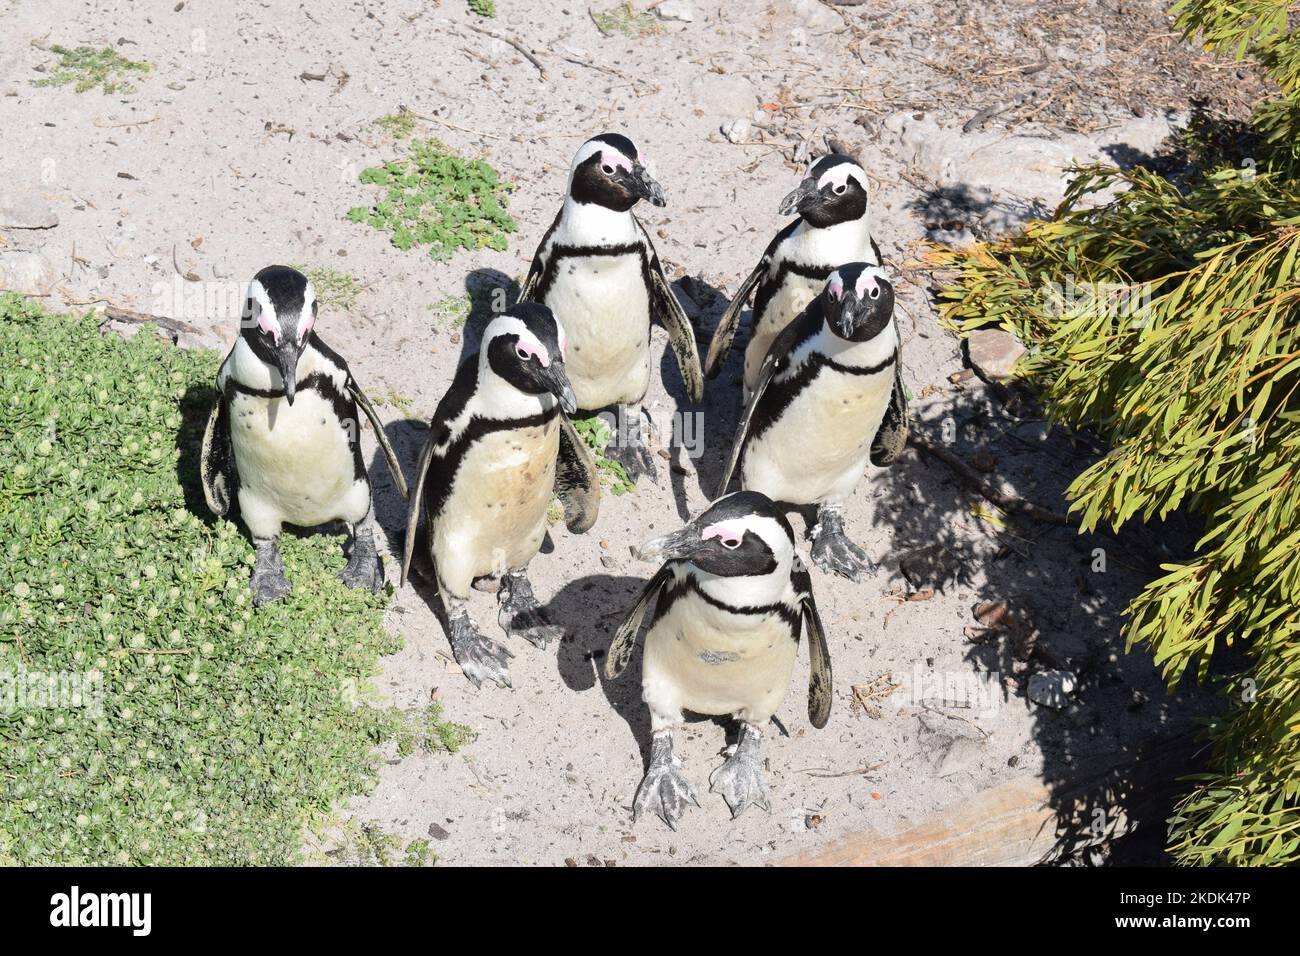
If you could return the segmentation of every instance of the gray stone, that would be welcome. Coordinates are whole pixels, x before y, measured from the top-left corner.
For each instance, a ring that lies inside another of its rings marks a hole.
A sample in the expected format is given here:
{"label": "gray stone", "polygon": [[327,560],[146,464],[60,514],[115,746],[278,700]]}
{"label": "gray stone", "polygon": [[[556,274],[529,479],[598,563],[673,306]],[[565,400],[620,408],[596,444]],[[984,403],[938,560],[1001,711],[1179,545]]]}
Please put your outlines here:
{"label": "gray stone", "polygon": [[1077,678],[1073,672],[1062,670],[1045,670],[1033,674],[1029,677],[1027,692],[1029,699],[1037,704],[1059,710],[1068,705],[1077,685]]}
{"label": "gray stone", "polygon": [[1012,371],[1016,363],[1027,351],[1016,337],[1001,329],[993,328],[984,328],[970,333],[967,340],[971,366],[985,379],[991,381],[1003,381],[1012,377]]}
{"label": "gray stone", "polygon": [[42,253],[30,252],[0,252],[0,289],[27,295],[41,296],[49,293],[60,278],[51,260]]}
{"label": "gray stone", "polygon": [[49,203],[35,194],[23,192],[0,192],[0,228],[31,229],[46,229],[58,226],[59,218]]}
{"label": "gray stone", "polygon": [[752,134],[752,122],[744,117],[740,117],[723,124],[720,131],[733,144],[748,142]]}
{"label": "gray stone", "polygon": [[663,0],[654,8],[659,19],[671,21],[693,22],[695,18],[695,12],[693,4],[687,0]]}

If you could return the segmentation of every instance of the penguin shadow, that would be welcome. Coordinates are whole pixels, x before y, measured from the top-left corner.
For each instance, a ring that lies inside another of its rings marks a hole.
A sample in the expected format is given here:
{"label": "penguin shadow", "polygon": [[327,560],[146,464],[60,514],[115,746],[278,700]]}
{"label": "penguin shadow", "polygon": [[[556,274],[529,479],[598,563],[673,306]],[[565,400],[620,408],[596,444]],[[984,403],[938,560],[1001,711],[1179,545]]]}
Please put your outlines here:
{"label": "penguin shadow", "polygon": [[[671,435],[660,435],[670,449],[670,480],[678,517],[684,522],[691,518],[687,494],[687,481],[693,475],[699,490],[707,500],[714,500],[743,405],[742,396],[743,342],[739,342],[717,378],[705,380],[703,400],[695,405],[686,398],[685,385],[671,348],[665,349],[660,370],[666,390],[675,400]],[[724,292],[701,278],[687,275],[672,285],[693,325],[700,359],[704,362],[716,325],[731,300]],[[737,338],[747,340],[746,334],[738,333]],[[747,309],[742,324],[747,323],[749,313]],[[683,457],[692,459],[689,467]]]}
{"label": "penguin shadow", "polygon": [[[209,525],[214,525],[217,519],[208,508],[202,484],[201,467],[203,437],[209,415],[220,394],[214,385],[189,385],[180,402],[181,424],[176,433],[175,446],[178,452],[176,475],[183,492],[186,509]],[[232,502],[232,509],[237,509],[237,502]]]}
{"label": "penguin shadow", "polygon": [[[644,637],[653,616],[653,607],[648,610],[627,667],[616,679],[605,676],[607,652],[616,630],[639,596],[650,575],[643,578],[622,575],[596,574],[573,580],[555,594],[544,610],[553,622],[565,628],[566,634],[557,651],[557,669],[566,686],[576,692],[586,692],[599,685],[613,711],[626,722],[637,744],[644,769],[649,767],[652,741],[649,711],[641,696]],[[734,744],[738,739],[738,725],[730,718],[691,714],[685,714],[687,725],[707,722],[716,724],[725,731],[718,743]]]}
{"label": "penguin shadow", "polygon": [[469,300],[469,311],[461,331],[461,350],[457,366],[479,350],[484,330],[493,318],[519,302],[521,287],[518,281],[499,270],[491,268],[480,268],[469,272],[464,278],[464,288]]}

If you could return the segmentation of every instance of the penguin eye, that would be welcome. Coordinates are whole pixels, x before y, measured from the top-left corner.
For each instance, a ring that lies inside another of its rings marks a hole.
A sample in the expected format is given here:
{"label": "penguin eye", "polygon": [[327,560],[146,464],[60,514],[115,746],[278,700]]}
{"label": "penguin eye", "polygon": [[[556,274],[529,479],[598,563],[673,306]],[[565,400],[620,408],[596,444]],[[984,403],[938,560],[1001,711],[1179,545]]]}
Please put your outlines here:
{"label": "penguin eye", "polygon": [[602,171],[607,175],[611,175],[615,172],[614,167],[608,164],[604,164],[602,167]]}
{"label": "penguin eye", "polygon": [[869,291],[869,298],[874,299],[872,300],[879,298],[880,290],[878,286],[873,286]]}
{"label": "penguin eye", "polygon": [[521,346],[517,346],[515,351],[517,356],[520,360],[526,361],[531,358],[531,354]]}
{"label": "penguin eye", "polygon": [[836,195],[840,195],[844,194],[847,188],[846,184],[841,184],[834,187],[833,191]]}
{"label": "penguin eye", "polygon": [[730,550],[734,550],[739,547],[742,542],[739,537],[725,536],[719,538],[721,544],[726,548]]}

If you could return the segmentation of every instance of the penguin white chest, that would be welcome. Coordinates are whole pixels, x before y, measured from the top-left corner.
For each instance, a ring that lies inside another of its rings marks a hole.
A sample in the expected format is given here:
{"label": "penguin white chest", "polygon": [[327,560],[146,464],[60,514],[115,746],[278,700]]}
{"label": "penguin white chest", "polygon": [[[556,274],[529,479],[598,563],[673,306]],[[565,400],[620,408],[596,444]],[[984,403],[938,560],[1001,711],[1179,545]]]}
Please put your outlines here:
{"label": "penguin white chest", "polygon": [[609,256],[577,256],[562,258],[556,265],[556,275],[544,301],[564,326],[568,341],[566,369],[581,409],[594,410],[616,403],[638,402],[648,387],[650,369],[649,346],[650,311],[640,252]]}
{"label": "penguin white chest", "polygon": [[826,281],[811,279],[790,271],[768,302],[754,326],[750,341],[746,348],[745,357],[744,382],[747,395],[757,383],[758,374],[772,342],[820,293]]}
{"label": "penguin white chest", "polygon": [[742,720],[763,724],[779,707],[787,691],[797,651],[788,622],[775,613],[763,615],[739,615],[720,609],[692,593],[678,598],[646,635],[643,665],[643,697],[650,708],[655,730],[680,722],[682,709],[706,715],[736,714]]}
{"label": "penguin white chest", "polygon": [[553,492],[559,437],[559,419],[553,417],[546,424],[491,432],[480,439],[469,449],[456,473],[452,490],[433,528],[432,541],[439,580],[451,595],[465,597],[473,578],[523,567],[538,552],[546,530],[546,515]]}
{"label": "penguin white chest", "polygon": [[332,403],[313,390],[301,390],[291,407],[284,398],[267,398],[235,392],[230,403],[230,433],[240,482],[239,501],[244,519],[256,537],[278,535],[281,522],[310,527],[335,520],[360,521],[369,509],[369,492],[365,478],[357,479],[348,425],[356,429],[357,421],[341,422]]}
{"label": "penguin white chest", "polygon": [[742,471],[743,487],[762,492],[773,499],[795,504],[809,504],[846,497],[852,493],[869,460],[870,448],[884,416],[893,387],[894,369],[892,365],[879,372],[863,375],[851,374],[824,367],[810,384],[801,390],[770,426],[747,445]]}

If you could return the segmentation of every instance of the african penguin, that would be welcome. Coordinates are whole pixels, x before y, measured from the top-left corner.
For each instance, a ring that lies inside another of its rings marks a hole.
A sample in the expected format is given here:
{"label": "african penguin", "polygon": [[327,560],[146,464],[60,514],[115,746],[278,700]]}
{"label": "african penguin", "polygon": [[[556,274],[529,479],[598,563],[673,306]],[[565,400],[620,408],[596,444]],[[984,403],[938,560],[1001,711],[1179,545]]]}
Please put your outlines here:
{"label": "african penguin", "polygon": [[863,571],[876,571],[866,554],[844,534],[841,507],[862,476],[868,461],[878,466],[890,465],[901,453],[907,438],[906,400],[899,359],[900,345],[893,317],[894,289],[879,267],[858,262],[834,270],[820,295],[772,342],[738,426],[730,460],[718,492],[724,493],[742,453],[741,486],[788,504],[818,506],[812,557],[823,568],[857,580]]}
{"label": "african penguin", "polygon": [[700,401],[704,385],[692,326],[670,288],[651,239],[631,210],[641,198],[664,207],[664,191],[645,169],[643,156],[628,137],[608,132],[584,142],[572,161],[564,204],[537,249],[520,298],[546,304],[569,331],[571,347],[567,366],[580,410],[597,411],[615,405],[619,426],[605,454],[621,463],[634,480],[642,474],[657,478],[655,464],[641,437],[640,410],[627,408],[639,404],[648,389],[651,361],[649,346],[651,320],[656,318],[666,327],[690,400]]}
{"label": "african penguin", "polygon": [[260,270],[249,285],[237,340],[217,373],[218,398],[209,416],[203,442],[201,473],[207,504],[216,515],[226,515],[236,503],[257,551],[251,583],[255,608],[288,595],[293,588],[285,576],[277,545],[283,524],[312,527],[336,521],[347,522],[354,540],[351,555],[340,576],[346,585],[378,590],[384,582],[383,567],[375,546],[371,487],[362,457],[357,405],[368,415],[403,498],[407,489],[381,422],[342,358],[326,346],[314,329],[319,307],[312,283],[296,269],[275,265]]}
{"label": "african penguin", "polygon": [[841,263],[861,261],[880,265],[880,251],[870,234],[867,174],[851,157],[832,153],[813,161],[798,188],[783,199],[779,211],[782,216],[797,212],[800,216],[774,236],[757,266],[746,279],[720,319],[705,362],[707,377],[716,377],[726,360],[747,298],[754,292],[750,339],[745,351],[744,380],[746,398],[752,390],[771,341],[819,294],[832,270]]}
{"label": "african penguin", "polygon": [[503,629],[541,647],[563,633],[546,620],[526,576],[526,566],[541,546],[547,531],[547,513],[553,494],[559,495],[570,531],[586,532],[596,520],[600,486],[593,461],[566,415],[575,409],[574,395],[566,370],[566,332],[546,306],[522,302],[493,319],[486,327],[478,352],[464,360],[437,408],[418,464],[415,492],[410,496],[402,583],[408,576],[421,509],[428,527],[428,547],[453,653],[468,679],[478,687],[486,678],[508,687],[507,649],[479,633],[465,608],[472,580],[482,577],[501,577],[499,622]]}
{"label": "african penguin", "polygon": [[614,680],[627,667],[642,620],[652,603],[657,604],[644,642],[642,688],[650,713],[653,738],[650,765],[634,800],[634,817],[650,809],[673,828],[690,801],[699,805],[692,788],[673,760],[672,730],[683,722],[683,710],[708,715],[732,715],[741,722],[737,750],[710,777],[711,791],[721,793],[735,817],[751,804],[770,810],[759,758],[762,729],[784,702],[803,626],[807,626],[811,670],[808,701],[809,719],[815,728],[825,727],[831,708],[831,662],[807,571],[796,554],[793,530],[783,513],[763,494],[744,490],[720,499],[684,528],[646,543],[637,556],[646,561],[664,560],[615,634],[606,663],[606,676]]}

